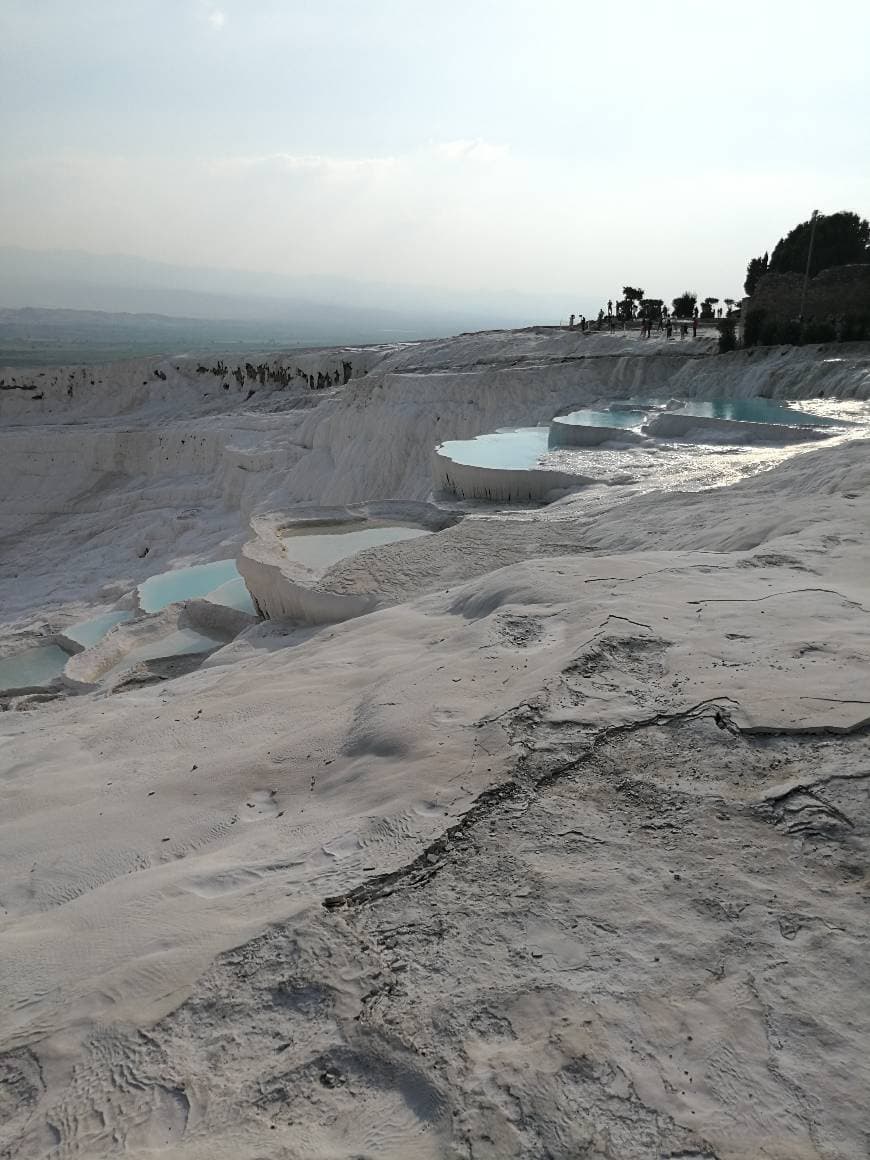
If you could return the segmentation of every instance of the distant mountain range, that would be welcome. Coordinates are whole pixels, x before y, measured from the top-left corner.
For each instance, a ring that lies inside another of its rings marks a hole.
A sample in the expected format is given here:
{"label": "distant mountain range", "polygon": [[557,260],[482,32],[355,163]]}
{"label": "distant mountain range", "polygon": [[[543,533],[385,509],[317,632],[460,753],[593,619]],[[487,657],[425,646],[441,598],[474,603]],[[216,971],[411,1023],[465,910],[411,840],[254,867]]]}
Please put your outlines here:
{"label": "distant mountain range", "polygon": [[39,251],[0,246],[0,364],[13,365],[90,361],[152,353],[178,353],[187,349],[206,351],[239,346],[264,350],[282,347],[410,340],[444,336],[464,331],[559,321],[572,311],[594,313],[592,299],[568,301],[562,296],[505,292],[450,292],[434,288],[363,282],[351,278],[313,277],[177,266],[124,255],[101,255],[78,251]]}
{"label": "distant mountain range", "polygon": [[20,308],[0,308],[0,366],[34,366],[102,362],[147,355],[244,351],[253,352],[313,345],[335,345],[344,343],[398,341],[419,337],[414,332],[346,320],[332,329],[328,314],[319,326],[274,319],[264,321],[174,317],[160,314],[24,307]]}
{"label": "distant mountain range", "polygon": [[354,277],[309,276],[178,266],[126,255],[102,255],[79,251],[39,251],[0,245],[0,307],[30,306],[153,313],[199,318],[253,319],[321,316],[325,307],[346,313],[353,322],[439,315],[450,319],[504,325],[533,322],[592,308],[592,300],[567,301],[564,295],[507,292],[463,291],[365,281]]}

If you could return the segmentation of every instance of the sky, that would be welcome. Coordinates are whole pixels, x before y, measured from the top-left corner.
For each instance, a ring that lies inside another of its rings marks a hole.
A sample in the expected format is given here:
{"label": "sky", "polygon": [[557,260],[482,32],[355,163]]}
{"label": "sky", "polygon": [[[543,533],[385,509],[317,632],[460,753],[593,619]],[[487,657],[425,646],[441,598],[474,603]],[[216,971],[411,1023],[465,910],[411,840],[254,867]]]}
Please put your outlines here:
{"label": "sky", "polygon": [[814,210],[870,212],[870,71],[866,67],[870,14],[868,0],[731,0],[726,4],[589,3],[584,0],[63,0],[0,0],[0,245],[129,254],[171,263],[308,276],[330,275],[463,292],[544,292],[604,301],[627,282],[666,300],[685,288],[720,297],[740,297],[746,264]]}

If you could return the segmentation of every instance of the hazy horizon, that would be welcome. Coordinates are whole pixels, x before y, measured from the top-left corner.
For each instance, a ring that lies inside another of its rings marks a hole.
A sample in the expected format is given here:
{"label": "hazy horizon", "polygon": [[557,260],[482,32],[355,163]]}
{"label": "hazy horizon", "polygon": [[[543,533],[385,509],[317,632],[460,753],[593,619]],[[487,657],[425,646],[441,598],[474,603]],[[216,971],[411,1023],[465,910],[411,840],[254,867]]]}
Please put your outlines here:
{"label": "hazy horizon", "polygon": [[672,14],[629,2],[613,10],[556,0],[446,0],[437,8],[404,0],[293,2],[274,0],[89,0],[77,5],[6,0],[0,48],[4,71],[0,188],[0,245],[162,263],[197,276],[208,270],[264,284],[244,294],[296,293],[313,283],[380,308],[401,309],[401,299],[478,309],[490,295],[497,315],[514,295],[517,313],[591,310],[629,282],[668,300],[686,287],[708,295],[740,297],[747,259],[764,250],[814,209],[867,211],[870,89],[863,58],[870,31],[870,9],[854,0],[826,6],[781,0]]}

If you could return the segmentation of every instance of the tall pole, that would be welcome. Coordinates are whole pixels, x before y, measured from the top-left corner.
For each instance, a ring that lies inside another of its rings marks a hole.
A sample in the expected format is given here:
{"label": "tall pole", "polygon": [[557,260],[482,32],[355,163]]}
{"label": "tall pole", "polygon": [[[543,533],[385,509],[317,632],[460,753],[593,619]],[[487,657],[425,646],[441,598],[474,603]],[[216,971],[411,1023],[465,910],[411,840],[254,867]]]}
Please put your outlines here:
{"label": "tall pole", "polygon": [[811,227],[806,264],[801,296],[799,319],[803,323],[806,293],[811,264],[816,226],[819,210],[814,210],[811,217]]}

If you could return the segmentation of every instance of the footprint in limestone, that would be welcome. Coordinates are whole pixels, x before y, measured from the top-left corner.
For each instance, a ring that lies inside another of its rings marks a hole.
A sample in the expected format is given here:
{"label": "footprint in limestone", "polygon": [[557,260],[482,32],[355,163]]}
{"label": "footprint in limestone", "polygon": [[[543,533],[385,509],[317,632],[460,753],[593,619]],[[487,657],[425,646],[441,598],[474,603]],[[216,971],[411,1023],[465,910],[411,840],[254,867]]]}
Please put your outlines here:
{"label": "footprint in limestone", "polygon": [[247,822],[257,821],[276,817],[281,810],[278,802],[277,791],[273,789],[262,789],[249,794],[245,799],[243,807],[239,812],[241,820]]}

